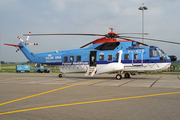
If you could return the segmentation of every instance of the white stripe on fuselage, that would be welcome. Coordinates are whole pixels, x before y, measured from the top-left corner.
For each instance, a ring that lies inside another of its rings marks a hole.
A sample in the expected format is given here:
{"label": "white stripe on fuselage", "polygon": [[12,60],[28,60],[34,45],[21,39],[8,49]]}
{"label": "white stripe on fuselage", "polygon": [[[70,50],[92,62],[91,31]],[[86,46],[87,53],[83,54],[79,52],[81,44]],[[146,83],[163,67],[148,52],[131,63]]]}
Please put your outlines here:
{"label": "white stripe on fuselage", "polygon": [[[136,65],[128,64],[124,64],[124,68],[123,71],[130,72],[146,72],[161,71],[167,69],[169,66],[170,68],[171,63],[143,63],[143,65]],[[61,72],[64,73],[82,72],[86,72],[88,70],[89,66],[90,65],[62,65],[60,66],[59,67]],[[108,64],[97,64],[97,70],[106,65]]]}

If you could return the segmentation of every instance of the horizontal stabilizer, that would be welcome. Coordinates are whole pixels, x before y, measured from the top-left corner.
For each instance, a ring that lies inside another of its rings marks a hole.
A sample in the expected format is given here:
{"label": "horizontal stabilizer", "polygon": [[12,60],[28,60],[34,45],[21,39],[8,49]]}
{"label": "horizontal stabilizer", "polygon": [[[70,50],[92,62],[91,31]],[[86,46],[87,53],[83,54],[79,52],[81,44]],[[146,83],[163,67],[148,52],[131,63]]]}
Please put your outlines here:
{"label": "horizontal stabilizer", "polygon": [[21,45],[9,44],[5,43],[4,45],[12,46],[17,47],[24,47]]}

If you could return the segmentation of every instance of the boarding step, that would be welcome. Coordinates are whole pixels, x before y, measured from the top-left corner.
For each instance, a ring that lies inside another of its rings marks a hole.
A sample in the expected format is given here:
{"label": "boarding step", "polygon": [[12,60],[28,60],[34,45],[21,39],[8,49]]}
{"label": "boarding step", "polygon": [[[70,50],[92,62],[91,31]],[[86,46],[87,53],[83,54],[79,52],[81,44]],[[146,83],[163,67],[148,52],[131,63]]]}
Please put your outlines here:
{"label": "boarding step", "polygon": [[86,76],[93,76],[94,75],[96,71],[96,67],[89,67],[85,75]]}

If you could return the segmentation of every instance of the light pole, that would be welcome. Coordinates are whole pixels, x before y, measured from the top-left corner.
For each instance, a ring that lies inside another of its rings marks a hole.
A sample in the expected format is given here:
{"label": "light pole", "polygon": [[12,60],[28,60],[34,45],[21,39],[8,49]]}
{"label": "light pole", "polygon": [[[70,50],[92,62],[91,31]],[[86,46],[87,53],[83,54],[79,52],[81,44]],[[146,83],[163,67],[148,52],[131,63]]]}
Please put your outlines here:
{"label": "light pole", "polygon": [[1,14],[0,16],[0,71],[1,69]]}
{"label": "light pole", "polygon": [[144,7],[144,2],[141,7],[137,8],[140,10],[142,10],[142,43],[144,43],[144,10],[145,10],[149,9],[145,6]]}

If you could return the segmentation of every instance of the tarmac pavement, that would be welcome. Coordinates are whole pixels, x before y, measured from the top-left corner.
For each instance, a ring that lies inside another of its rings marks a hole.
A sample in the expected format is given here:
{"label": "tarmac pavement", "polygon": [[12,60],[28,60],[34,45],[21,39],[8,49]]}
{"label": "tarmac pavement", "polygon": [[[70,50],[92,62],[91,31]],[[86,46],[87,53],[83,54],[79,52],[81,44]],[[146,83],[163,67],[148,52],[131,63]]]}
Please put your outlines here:
{"label": "tarmac pavement", "polygon": [[180,75],[149,75],[147,74],[131,76],[129,79],[125,78],[118,80],[115,79],[115,74],[105,74],[99,75],[92,77],[85,77],[83,73],[77,74],[67,74],[62,78],[58,78],[58,74],[52,73],[5,73],[0,73],[0,120],[22,120],[26,119],[33,120],[31,119],[46,120],[70,120],[75,119],[82,120],[95,119],[93,120],[127,119],[140,120],[149,119],[162,120],[160,119],[167,120],[172,119],[176,120],[180,118],[180,103],[179,105],[180,97]]}

